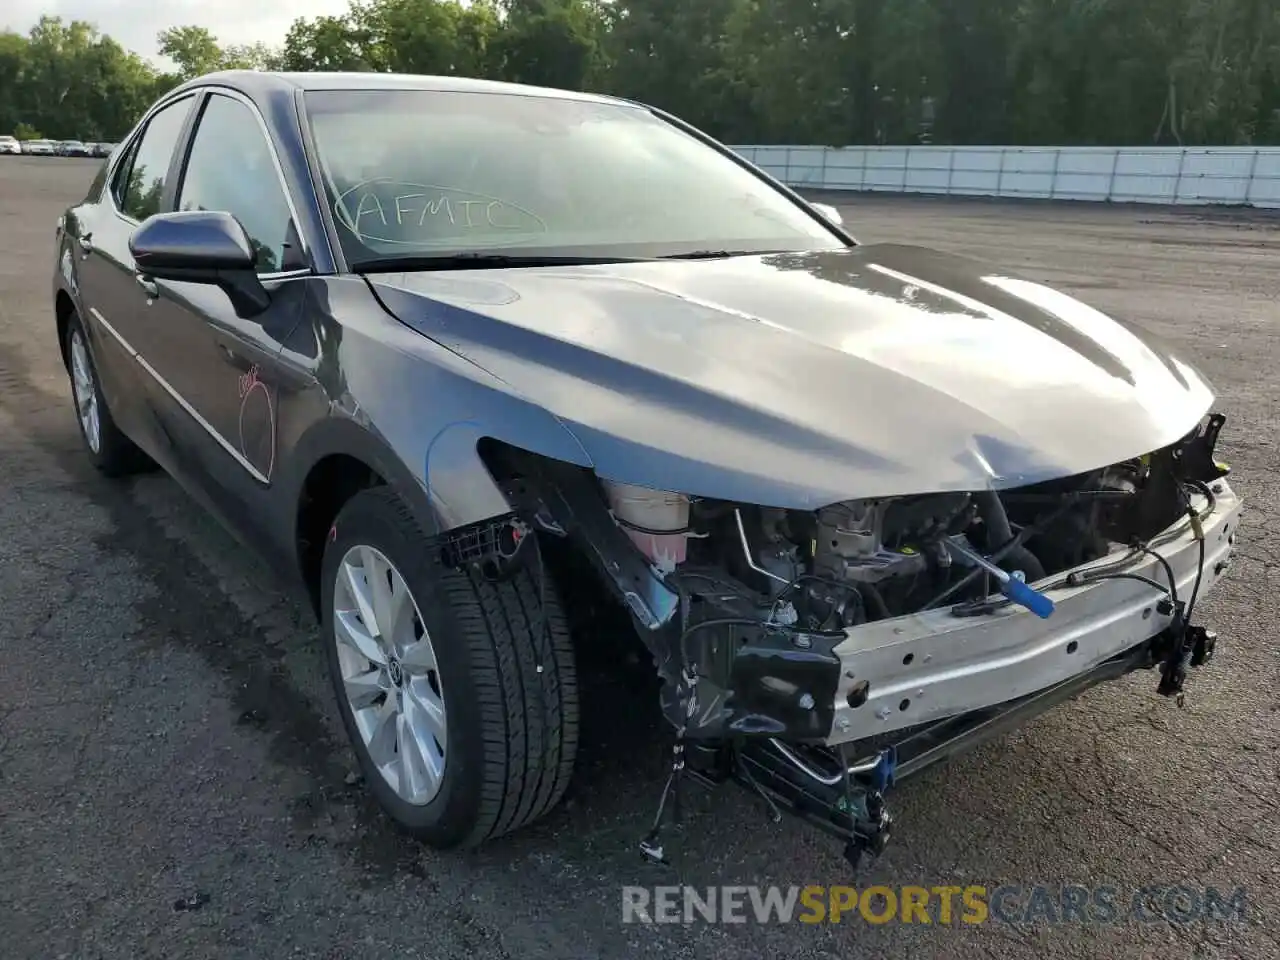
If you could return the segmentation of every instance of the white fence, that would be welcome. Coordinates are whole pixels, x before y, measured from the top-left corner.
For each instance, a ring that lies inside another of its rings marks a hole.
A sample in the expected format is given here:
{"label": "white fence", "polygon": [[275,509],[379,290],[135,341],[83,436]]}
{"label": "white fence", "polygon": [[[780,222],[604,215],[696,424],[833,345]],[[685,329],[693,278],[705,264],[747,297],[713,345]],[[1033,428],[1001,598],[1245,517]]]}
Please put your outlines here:
{"label": "white fence", "polygon": [[951,147],[947,146],[871,147],[771,146],[757,145],[732,148],[790,186],[843,190],[1173,204],[1232,204],[1280,208],[1280,147],[1117,148],[1113,147]]}

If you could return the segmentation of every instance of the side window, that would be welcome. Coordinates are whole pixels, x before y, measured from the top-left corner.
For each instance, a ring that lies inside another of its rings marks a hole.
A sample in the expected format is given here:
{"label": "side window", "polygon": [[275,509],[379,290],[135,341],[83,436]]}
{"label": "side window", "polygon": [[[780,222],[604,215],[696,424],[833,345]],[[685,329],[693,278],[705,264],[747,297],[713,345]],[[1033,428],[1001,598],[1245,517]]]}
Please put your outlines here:
{"label": "side window", "polygon": [[117,208],[123,210],[132,164],[137,151],[140,138],[136,138],[124,147],[110,187],[110,192]]}
{"label": "side window", "polygon": [[141,221],[160,211],[169,165],[194,98],[187,97],[163,108],[152,116],[135,147],[131,147],[131,156],[123,159],[112,191],[122,212],[133,219]]}
{"label": "side window", "polygon": [[93,179],[88,189],[84,202],[89,203],[95,203],[100,200],[106,181],[108,166],[108,161],[103,161]]}
{"label": "side window", "polygon": [[257,271],[264,274],[302,266],[286,197],[270,148],[254,112],[241,101],[215,94],[209,98],[197,125],[178,197],[178,208],[184,210],[224,211],[236,217],[245,230],[257,255]]}

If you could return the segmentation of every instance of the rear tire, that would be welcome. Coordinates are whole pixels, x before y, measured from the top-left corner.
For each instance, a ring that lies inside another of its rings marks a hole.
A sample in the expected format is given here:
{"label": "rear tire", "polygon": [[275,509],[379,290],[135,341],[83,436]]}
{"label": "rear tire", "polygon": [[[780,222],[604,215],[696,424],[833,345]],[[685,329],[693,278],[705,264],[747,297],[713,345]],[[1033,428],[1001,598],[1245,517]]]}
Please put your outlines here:
{"label": "rear tire", "polygon": [[[449,569],[423,545],[427,539],[408,508],[386,487],[359,492],[344,505],[327,537],[322,570],[322,623],[332,679],[342,717],[366,781],[382,807],[401,828],[437,848],[472,846],[533,822],[557,805],[571,779],[578,741],[578,696],[576,670],[569,632],[554,586],[540,563],[525,564],[510,580],[491,581],[477,571]],[[397,712],[394,750],[380,730]],[[392,625],[360,633],[368,619]],[[388,590],[379,597],[372,585],[385,581]],[[411,606],[401,597],[401,584],[407,591]]]}
{"label": "rear tire", "polygon": [[87,335],[78,316],[73,314],[67,326],[65,352],[74,408],[81,437],[91,461],[100,472],[109,477],[120,477],[151,469],[155,464],[116,425],[102,393],[97,368],[89,348]]}

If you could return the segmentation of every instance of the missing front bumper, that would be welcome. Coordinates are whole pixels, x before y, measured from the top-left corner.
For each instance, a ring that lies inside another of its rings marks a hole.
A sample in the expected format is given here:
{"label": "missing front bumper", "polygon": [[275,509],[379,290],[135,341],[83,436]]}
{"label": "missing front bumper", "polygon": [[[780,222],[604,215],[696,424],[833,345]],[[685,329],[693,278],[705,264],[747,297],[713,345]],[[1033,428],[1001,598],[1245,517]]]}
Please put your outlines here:
{"label": "missing front bumper", "polygon": [[[878,621],[846,630],[846,638],[834,649],[841,667],[827,745],[863,740],[1012,702],[1090,674],[1095,668],[1162,634],[1172,618],[1160,610],[1158,593],[1150,586],[1130,580],[1108,580],[1081,586],[1051,586],[1065,578],[1056,576],[1036,585],[1056,602],[1055,614],[1045,621],[1017,607],[1007,607],[982,617],[958,618],[946,609]],[[1212,507],[1201,523],[1205,539],[1200,596],[1213,588],[1230,563],[1241,502],[1224,479],[1214,482]],[[1200,547],[1190,526],[1184,520],[1168,530],[1152,544],[1168,562],[1180,595],[1189,595],[1200,567]],[[1145,555],[1124,567],[1123,571],[1165,582],[1166,574],[1157,560]],[[1114,558],[1106,558],[1071,571],[1082,574],[1114,563]]]}
{"label": "missing front bumper", "polygon": [[1135,670],[1153,668],[1164,654],[1164,636],[1156,635],[1075,675],[1029,695],[904,731],[869,758],[848,765],[847,772],[797,758],[797,750],[775,740],[753,740],[742,743],[737,749],[735,775],[740,783],[775,806],[844,841],[846,857],[856,871],[864,854],[878,854],[888,842],[893,823],[883,793],[891,786],[999,736],[1023,726],[1033,718],[1099,684],[1119,678]]}
{"label": "missing front bumper", "polygon": [[[788,638],[774,638],[735,650],[734,675],[739,715],[765,719],[724,742],[678,739],[668,791],[688,769],[707,781],[731,777],[767,802],[776,817],[785,810],[844,840],[846,857],[856,869],[864,854],[877,854],[887,844],[893,823],[884,793],[898,781],[1014,728],[1093,686],[1138,669],[1160,665],[1165,693],[1171,664],[1200,665],[1212,654],[1213,634],[1187,622],[1186,599],[1211,590],[1230,564],[1241,502],[1221,478],[1194,504],[1196,517],[1171,526],[1138,553],[1118,553],[1034,584],[1056,602],[1053,615],[1047,621],[1017,607],[995,607],[975,617],[955,608],[882,620],[825,636],[821,649],[807,636],[796,651],[783,650]],[[649,857],[663,858],[658,835],[666,793],[653,829],[642,848]],[[796,704],[790,713],[767,710],[783,702]],[[1139,578],[1088,581],[1099,575]]]}

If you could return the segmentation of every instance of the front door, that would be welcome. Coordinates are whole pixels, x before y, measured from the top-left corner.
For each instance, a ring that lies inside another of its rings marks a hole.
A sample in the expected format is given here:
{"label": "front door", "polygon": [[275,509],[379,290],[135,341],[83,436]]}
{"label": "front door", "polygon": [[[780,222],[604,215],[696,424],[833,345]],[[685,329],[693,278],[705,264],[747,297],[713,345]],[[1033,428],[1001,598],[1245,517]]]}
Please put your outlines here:
{"label": "front door", "polygon": [[172,395],[181,412],[174,415],[180,446],[189,473],[200,478],[215,506],[238,527],[255,529],[266,516],[276,464],[281,396],[291,397],[297,393],[277,361],[281,346],[300,319],[310,271],[295,230],[292,210],[271,146],[255,108],[237,95],[213,91],[201,105],[175,192],[175,209],[220,211],[232,214],[244,227],[257,254],[258,274],[271,295],[268,309],[248,319],[237,316],[227,295],[214,285],[141,279],[152,287],[145,309],[149,314],[146,342],[140,348],[160,385]]}

